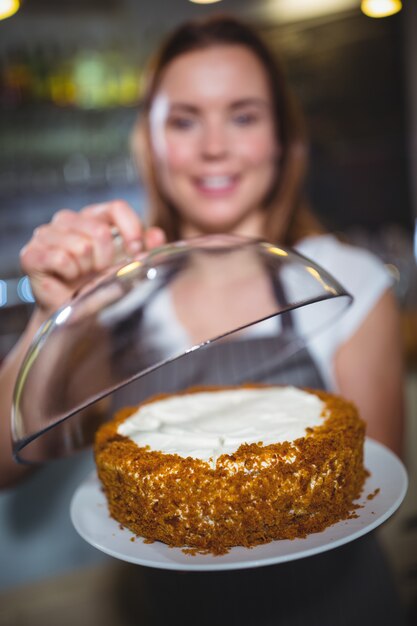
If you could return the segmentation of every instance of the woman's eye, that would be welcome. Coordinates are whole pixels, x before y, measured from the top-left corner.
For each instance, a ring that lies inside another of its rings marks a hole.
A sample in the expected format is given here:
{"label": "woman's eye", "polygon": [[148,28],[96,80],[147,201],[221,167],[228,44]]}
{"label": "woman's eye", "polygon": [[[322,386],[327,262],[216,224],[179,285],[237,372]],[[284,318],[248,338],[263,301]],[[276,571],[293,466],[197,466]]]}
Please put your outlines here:
{"label": "woman's eye", "polygon": [[168,119],[168,123],[169,127],[170,127],[177,130],[187,130],[193,127],[195,121],[191,118],[179,117],[173,117]]}
{"label": "woman's eye", "polygon": [[233,116],[233,121],[238,125],[243,126],[250,125],[257,122],[258,118],[258,116],[254,113],[240,113]]}

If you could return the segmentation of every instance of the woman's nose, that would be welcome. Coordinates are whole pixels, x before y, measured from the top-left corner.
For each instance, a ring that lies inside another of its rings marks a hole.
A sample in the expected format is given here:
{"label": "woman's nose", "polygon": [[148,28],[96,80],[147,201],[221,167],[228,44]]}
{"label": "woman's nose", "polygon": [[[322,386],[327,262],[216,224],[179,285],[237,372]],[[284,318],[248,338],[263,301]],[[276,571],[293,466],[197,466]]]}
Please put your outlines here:
{"label": "woman's nose", "polygon": [[223,158],[228,155],[229,150],[227,132],[223,125],[211,123],[206,125],[203,132],[201,150],[203,157],[210,160]]}

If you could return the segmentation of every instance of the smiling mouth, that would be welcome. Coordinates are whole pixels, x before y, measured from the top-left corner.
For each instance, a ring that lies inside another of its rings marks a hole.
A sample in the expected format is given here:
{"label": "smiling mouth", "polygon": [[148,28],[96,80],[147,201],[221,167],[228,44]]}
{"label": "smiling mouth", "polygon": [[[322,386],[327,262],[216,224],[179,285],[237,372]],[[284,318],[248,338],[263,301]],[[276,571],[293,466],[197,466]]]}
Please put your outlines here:
{"label": "smiling mouth", "polygon": [[213,176],[200,177],[196,179],[196,183],[199,189],[203,191],[212,192],[217,192],[228,191],[232,189],[236,184],[238,180],[238,175],[217,175]]}

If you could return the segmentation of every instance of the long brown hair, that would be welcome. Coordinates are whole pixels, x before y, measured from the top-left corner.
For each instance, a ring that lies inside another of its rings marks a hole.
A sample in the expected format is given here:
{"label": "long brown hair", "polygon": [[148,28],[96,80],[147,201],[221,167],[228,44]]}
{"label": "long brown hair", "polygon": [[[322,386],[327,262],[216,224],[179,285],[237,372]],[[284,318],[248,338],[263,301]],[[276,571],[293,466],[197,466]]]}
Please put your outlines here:
{"label": "long brown hair", "polygon": [[270,87],[277,142],[281,148],[280,153],[279,172],[272,190],[264,202],[267,215],[265,234],[271,240],[291,245],[304,236],[320,229],[318,222],[308,209],[304,197],[304,188],[307,160],[305,125],[299,108],[288,87],[284,71],[278,60],[255,30],[240,20],[230,16],[218,16],[186,22],[171,33],[149,65],[144,91],[143,108],[133,139],[133,150],[148,189],[150,205],[149,224],[163,228],[170,242],[179,238],[180,221],[178,211],[166,198],[157,180],[151,143],[149,117],[152,104],[159,87],[164,70],[177,57],[186,53],[218,45],[239,45],[247,47],[260,61],[265,70]]}

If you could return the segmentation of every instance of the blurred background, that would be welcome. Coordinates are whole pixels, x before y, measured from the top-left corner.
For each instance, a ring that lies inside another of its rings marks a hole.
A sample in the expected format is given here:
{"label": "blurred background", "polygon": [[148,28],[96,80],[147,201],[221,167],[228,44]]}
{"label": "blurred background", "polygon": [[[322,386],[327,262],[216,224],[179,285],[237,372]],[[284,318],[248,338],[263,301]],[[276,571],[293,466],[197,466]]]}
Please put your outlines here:
{"label": "blurred background", "polygon": [[146,203],[129,150],[129,133],[140,108],[142,71],[149,56],[166,31],[183,19],[221,10],[236,13],[259,25],[277,53],[283,57],[291,83],[305,110],[311,142],[310,196],[315,209],[330,228],[376,252],[389,266],[397,281],[397,292],[404,309],[414,308],[417,297],[413,243],[417,199],[414,172],[417,166],[417,56],[415,2],[405,3],[403,10],[384,19],[373,19],[361,13],[359,0],[225,0],[211,4],[196,4],[186,0],[24,0],[18,13],[0,22],[0,351],[0,360],[15,341],[26,319],[30,292],[20,275],[18,254],[36,226],[46,221],[61,207],[77,209],[88,203],[115,197],[127,198],[142,213]]}
{"label": "blurred background", "polygon": [[[166,32],[183,19],[221,11],[236,14],[256,24],[286,64],[289,78],[306,114],[311,146],[311,166],[308,185],[313,207],[330,229],[378,254],[395,278],[395,287],[402,313],[404,346],[407,363],[407,443],[406,460],[411,477],[410,492],[401,510],[381,531],[410,614],[417,615],[417,512],[414,450],[417,439],[417,86],[417,2],[410,0],[396,14],[378,19],[365,15],[358,0],[223,0],[211,4],[177,0],[22,0],[18,12],[0,23],[0,363],[25,326],[32,306],[30,288],[19,267],[19,252],[36,226],[49,220],[55,211],[64,207],[76,210],[89,203],[112,198],[125,198],[143,215],[146,210],[146,200],[130,154],[129,135],[141,105],[141,83],[146,60]],[[13,594],[9,591],[0,605],[0,623],[14,623]]]}

